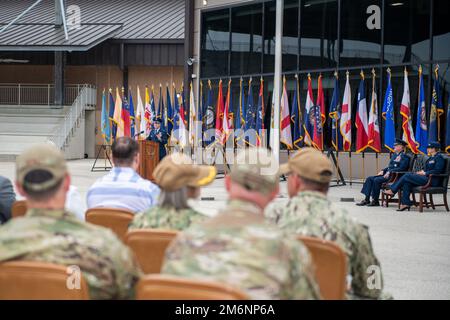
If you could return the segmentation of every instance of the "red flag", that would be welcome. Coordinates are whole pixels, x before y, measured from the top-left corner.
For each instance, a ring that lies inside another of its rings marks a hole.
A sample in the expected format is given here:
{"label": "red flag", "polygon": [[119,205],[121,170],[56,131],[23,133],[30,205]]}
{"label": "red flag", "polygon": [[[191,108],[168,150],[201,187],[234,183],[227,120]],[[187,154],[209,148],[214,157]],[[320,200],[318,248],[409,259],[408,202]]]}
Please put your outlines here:
{"label": "red flag", "polygon": [[224,107],[224,103],[222,87],[222,80],[220,80],[219,83],[219,88],[217,101],[216,118],[216,128],[215,126],[216,132],[216,141],[221,141],[221,137],[223,133],[223,127]]}
{"label": "red flag", "polygon": [[357,109],[355,125],[357,129],[356,146],[356,152],[359,153],[365,150],[369,145],[369,131],[368,127],[367,106],[365,92],[365,81],[364,74],[361,70],[360,76],[361,74],[361,79],[358,91],[358,107]]}
{"label": "red flag", "polygon": [[121,113],[121,117],[123,122],[124,128],[124,136],[130,137],[131,135],[131,127],[130,108],[128,102],[124,94],[124,89],[122,86],[122,98],[123,104]]}
{"label": "red flag", "polygon": [[319,75],[318,82],[318,93],[317,100],[315,108],[315,118],[314,125],[313,138],[314,146],[319,150],[323,150],[323,123],[325,123],[325,104],[323,88],[322,83],[322,75]]}
{"label": "red flag", "polygon": [[376,77],[374,68],[372,71],[372,95],[370,107],[369,120],[369,147],[376,152],[381,152],[381,142],[379,125],[378,118],[378,102],[377,98],[375,81]]}
{"label": "red flag", "polygon": [[352,140],[351,131],[352,127],[351,118],[351,89],[349,81],[349,73],[347,70],[346,75],[346,83],[345,87],[343,100],[342,105],[342,109],[340,121],[340,129],[343,139],[343,151],[351,151],[351,146]]}
{"label": "red flag", "polygon": [[418,154],[419,152],[417,147],[417,143],[415,140],[411,122],[410,99],[409,85],[406,67],[404,73],[404,90],[400,109],[400,113],[403,118],[402,122],[403,134],[403,140],[406,141],[409,147],[413,153]]}

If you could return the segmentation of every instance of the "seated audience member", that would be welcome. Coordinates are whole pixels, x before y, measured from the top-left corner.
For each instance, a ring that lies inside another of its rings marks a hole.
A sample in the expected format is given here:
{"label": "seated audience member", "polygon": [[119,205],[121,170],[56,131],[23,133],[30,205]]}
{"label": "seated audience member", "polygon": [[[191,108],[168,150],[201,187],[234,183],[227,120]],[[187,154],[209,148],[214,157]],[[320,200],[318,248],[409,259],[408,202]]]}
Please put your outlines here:
{"label": "seated audience member", "polygon": [[58,149],[48,144],[43,144],[32,147],[19,156],[16,161],[16,186],[19,193],[27,199],[28,209],[25,217],[11,220],[0,228],[0,262],[15,260],[36,261],[52,263],[70,266],[75,265],[79,267],[87,282],[91,299],[123,299],[132,298],[134,294],[134,287],[141,273],[130,250],[108,229],[79,221],[73,214],[64,209],[66,197],[70,184],[70,178],[63,155]]}
{"label": "seated audience member", "polygon": [[[382,289],[383,285],[380,264],[374,253],[371,242],[368,227],[357,222],[348,216],[346,210],[335,206],[331,201],[326,198],[332,176],[332,165],[325,155],[312,148],[304,148],[280,167],[280,173],[288,175],[288,191],[290,199],[287,203],[275,203],[266,210],[266,215],[271,221],[276,222],[285,232],[319,238],[337,243],[347,255],[349,287],[348,298],[369,298],[376,299],[382,297]],[[373,276],[372,267],[376,267],[377,273]]]}
{"label": "seated audience member", "polygon": [[[361,193],[365,194],[365,199],[355,205],[360,206],[380,206],[379,200],[380,192],[381,188],[384,183],[388,182],[390,178],[392,173],[397,172],[407,171],[409,166],[410,159],[405,153],[406,142],[400,139],[396,139],[394,146],[394,152],[391,158],[388,166],[378,173],[378,175],[368,177],[364,183]],[[370,197],[372,197],[372,201],[370,201]]]}
{"label": "seated audience member", "polygon": [[279,192],[277,169],[274,165],[275,161],[268,150],[251,148],[246,150],[241,150],[229,175],[225,176],[225,186],[229,196],[228,204],[219,214],[200,223],[195,223],[180,233],[168,248],[162,269],[162,273],[197,279],[210,280],[232,285],[246,292],[251,299],[319,299],[319,292],[314,276],[312,261],[308,251],[299,241],[289,237],[275,225],[264,220],[263,209]]}
{"label": "seated audience member", "polygon": [[[445,169],[445,160],[439,152],[440,146],[439,142],[430,142],[427,147],[427,151],[430,156],[427,160],[425,165],[425,169],[415,173],[408,173],[404,175],[390,187],[391,188],[384,193],[391,196],[392,196],[400,190],[402,190],[401,199],[400,198],[401,206],[397,211],[401,211],[410,210],[412,203],[410,199],[410,195],[414,187],[426,185],[431,174],[442,174]],[[434,187],[438,186],[442,178],[438,177],[431,177],[431,186]]]}
{"label": "seated audience member", "polygon": [[86,206],[84,201],[82,201],[81,196],[79,192],[77,187],[73,185],[70,185],[67,195],[66,200],[66,209],[74,214],[79,220],[84,221],[85,221],[85,218]]}
{"label": "seated audience member", "polygon": [[200,187],[210,184],[214,179],[216,175],[216,169],[212,166],[206,166],[194,165],[189,157],[181,153],[177,153],[165,157],[157,166],[153,174],[155,181],[162,190],[159,197],[158,205],[136,215],[130,225],[130,229],[155,228],[182,230],[186,228],[193,222],[198,222],[206,216],[191,208],[187,204],[188,198],[197,198],[200,194]]}
{"label": "seated audience member", "polygon": [[11,218],[11,205],[15,202],[16,198],[12,184],[10,180],[5,177],[0,176],[0,224],[4,223]]}
{"label": "seated audience member", "polygon": [[120,137],[113,142],[112,147],[112,154],[113,168],[108,174],[98,180],[92,185],[87,194],[87,204],[88,208],[103,207],[125,209],[135,213],[144,211],[155,205],[160,190],[156,185],[149,181],[140,177],[136,171],[139,166],[139,147],[137,141],[129,137]]}

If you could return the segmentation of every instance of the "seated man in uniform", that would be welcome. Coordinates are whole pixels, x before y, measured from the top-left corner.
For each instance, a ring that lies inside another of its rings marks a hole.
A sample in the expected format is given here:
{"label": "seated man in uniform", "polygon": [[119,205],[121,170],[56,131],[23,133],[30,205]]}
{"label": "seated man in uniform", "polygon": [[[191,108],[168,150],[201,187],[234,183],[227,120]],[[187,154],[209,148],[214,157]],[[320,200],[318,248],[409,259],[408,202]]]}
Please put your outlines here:
{"label": "seated man in uniform", "polygon": [[18,157],[16,163],[16,187],[20,194],[26,198],[28,209],[25,217],[11,220],[0,228],[0,262],[15,260],[36,261],[52,263],[69,266],[75,265],[79,267],[87,282],[91,299],[123,299],[132,298],[135,285],[141,274],[133,255],[129,249],[108,229],[80,221],[75,215],[65,209],[66,196],[70,185],[70,178],[63,154],[53,146],[46,144],[33,146]]}
{"label": "seated man in uniform", "polygon": [[217,281],[237,287],[247,293],[251,299],[319,299],[319,292],[314,276],[312,261],[307,248],[298,241],[286,235],[275,225],[265,221],[263,211],[267,204],[276,197],[279,189],[277,170],[274,159],[266,148],[251,148],[246,150],[241,149],[232,168],[231,174],[225,177],[225,186],[229,196],[229,201],[225,209],[216,216],[198,224],[193,224],[176,238],[168,248],[162,269],[162,273],[197,279]]}
{"label": "seated man in uniform", "polygon": [[159,196],[158,205],[148,210],[136,215],[130,225],[128,229],[155,228],[183,230],[190,226],[192,222],[197,222],[207,217],[203,214],[188,206],[188,198],[197,198],[200,194],[200,188],[209,184],[214,181],[216,174],[216,170],[214,166],[206,166],[194,165],[189,157],[181,153],[176,153],[165,157],[158,165],[153,173],[154,180],[162,190]]}
{"label": "seated man in uniform", "polygon": [[[385,192],[386,195],[392,196],[400,190],[402,190],[401,199],[401,207],[396,211],[401,211],[410,210],[412,203],[410,199],[410,195],[413,188],[419,186],[423,186],[427,184],[430,174],[440,174],[444,173],[445,167],[445,160],[439,152],[440,148],[440,142],[430,142],[427,147],[427,153],[431,156],[426,160],[425,169],[415,173],[408,173],[404,175],[387,190]],[[431,177],[431,187],[439,185],[441,178],[439,177]]]}
{"label": "seated man in uniform", "polygon": [[[380,192],[381,188],[383,184],[389,181],[391,173],[396,172],[408,171],[409,163],[410,159],[405,153],[406,142],[400,139],[396,139],[394,146],[394,152],[391,158],[388,166],[378,173],[378,175],[368,177],[364,183],[361,193],[365,194],[365,199],[355,205],[360,206],[380,206],[379,200]],[[370,202],[370,198],[372,195],[372,202]]]}
{"label": "seated man in uniform", "polygon": [[[332,165],[325,155],[312,148],[305,148],[289,159],[287,164],[280,167],[280,174],[288,174],[288,191],[290,199],[287,203],[275,203],[265,210],[268,219],[278,224],[281,229],[293,234],[314,237],[334,242],[342,248],[348,259],[348,297],[354,299],[375,299],[391,297],[386,294],[382,294],[383,283],[380,264],[373,250],[367,226],[361,224],[349,217],[347,211],[334,205],[331,201],[326,198],[332,176]],[[370,271],[376,269],[376,273]]]}
{"label": "seated man in uniform", "polygon": [[166,150],[165,145],[166,145],[168,141],[168,137],[169,137],[165,129],[161,127],[161,119],[154,119],[153,122],[153,129],[151,130],[147,140],[153,141],[159,143],[159,160],[162,160],[166,155]]}
{"label": "seated man in uniform", "polygon": [[8,221],[11,217],[11,208],[16,199],[15,193],[11,182],[8,178],[0,176],[0,225]]}

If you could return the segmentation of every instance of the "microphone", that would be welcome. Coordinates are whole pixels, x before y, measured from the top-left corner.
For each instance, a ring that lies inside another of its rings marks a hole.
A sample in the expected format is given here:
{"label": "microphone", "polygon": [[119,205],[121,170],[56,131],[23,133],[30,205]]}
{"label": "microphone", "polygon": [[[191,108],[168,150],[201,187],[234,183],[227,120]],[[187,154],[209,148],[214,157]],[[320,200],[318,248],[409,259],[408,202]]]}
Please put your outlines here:
{"label": "microphone", "polygon": [[145,133],[145,130],[142,131],[134,135],[134,139],[135,138],[139,136],[144,133]]}

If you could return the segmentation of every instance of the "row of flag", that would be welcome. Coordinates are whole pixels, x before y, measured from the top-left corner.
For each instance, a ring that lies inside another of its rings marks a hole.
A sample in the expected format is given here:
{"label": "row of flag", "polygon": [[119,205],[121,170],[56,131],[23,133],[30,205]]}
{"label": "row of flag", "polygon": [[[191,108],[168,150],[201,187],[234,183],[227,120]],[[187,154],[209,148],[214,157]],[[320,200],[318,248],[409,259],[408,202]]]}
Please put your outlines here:
{"label": "row of flag", "polygon": [[[217,98],[214,102],[211,81],[207,82],[206,95],[201,81],[199,91],[199,104],[196,105],[191,82],[189,104],[185,103],[183,87],[178,95],[174,84],[172,99],[168,85],[166,89],[166,106],[164,103],[161,85],[158,104],[156,108],[154,89],[145,88],[145,98],[142,102],[139,86],[137,90],[137,105],[136,114],[130,89],[127,97],[116,88],[116,97],[114,101],[112,89],[109,90],[109,113],[107,109],[106,92],[103,92],[102,107],[102,133],[106,143],[120,136],[129,136],[143,138],[148,137],[154,119],[160,119],[162,126],[170,136],[169,141],[182,147],[191,146],[207,146],[213,143],[223,145],[232,140],[233,145],[272,146],[273,140],[265,136],[264,80],[260,78],[258,100],[255,105],[253,98],[252,79],[249,79],[247,92],[244,88],[243,79],[239,83],[239,104],[236,111],[233,107],[232,79],[228,81],[227,91],[224,96],[223,80],[219,81]],[[356,140],[355,147],[357,154],[371,148],[374,152],[381,152],[382,148],[379,121],[375,70],[371,70],[371,100],[366,99],[366,78],[361,70],[358,89],[356,117],[352,120],[352,96],[349,75],[347,71],[344,93],[341,101],[338,74],[334,73],[334,87],[329,112],[332,145],[335,151],[351,151],[353,122],[356,130]],[[324,150],[324,127],[326,123],[325,101],[321,74],[317,80],[317,97],[314,103],[311,75],[308,74],[305,106],[302,114],[298,75],[292,100],[289,104],[285,77],[283,83],[280,107],[280,141],[289,149],[298,149],[304,146],[311,146],[320,150]],[[435,69],[433,90],[428,127],[422,71],[419,66],[419,80],[417,121],[415,135],[412,126],[408,73],[405,67],[403,93],[400,111],[402,122],[403,138],[413,153],[426,153],[427,141],[439,141],[440,133],[440,117],[444,113],[438,80],[438,68]],[[387,84],[382,111],[382,116],[384,123],[384,144],[387,149],[393,150],[395,139],[395,112],[390,70],[387,69]],[[450,150],[450,130],[446,132],[446,150]],[[274,102],[272,98],[271,131],[275,130],[273,119],[273,108]],[[450,113],[446,121],[450,123]]]}

